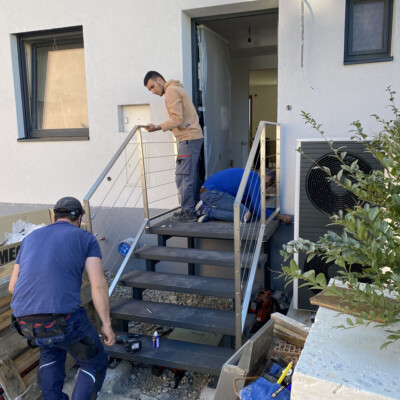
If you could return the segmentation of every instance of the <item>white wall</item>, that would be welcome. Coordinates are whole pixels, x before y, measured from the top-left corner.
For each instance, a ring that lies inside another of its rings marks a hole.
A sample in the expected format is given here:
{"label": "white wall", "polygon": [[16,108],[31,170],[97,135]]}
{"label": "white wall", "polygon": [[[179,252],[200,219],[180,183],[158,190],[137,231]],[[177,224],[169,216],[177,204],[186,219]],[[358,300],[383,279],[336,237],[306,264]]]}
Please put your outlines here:
{"label": "white wall", "polygon": [[[191,94],[191,60],[190,55],[189,16],[198,16],[264,8],[277,0],[246,1],[230,0],[178,0],[173,2],[162,0],[134,1],[128,0],[71,0],[67,2],[59,0],[21,0],[17,2],[1,1],[0,26],[0,86],[2,92],[0,98],[1,143],[0,148],[0,173],[3,182],[7,182],[1,192],[0,203],[34,203],[51,204],[64,194],[83,198],[126,135],[118,130],[118,106],[151,103],[151,118],[154,123],[162,122],[167,116],[163,99],[151,95],[143,86],[143,77],[149,69],[159,70],[167,79],[182,79]],[[12,34],[71,26],[82,25],[84,33],[90,141],[40,142],[17,142],[19,131],[22,127],[20,97],[17,75],[16,44]]]}
{"label": "white wall", "polygon": [[[277,6],[278,0],[178,0],[174,1],[156,0],[139,1],[125,0],[71,0],[67,2],[59,0],[19,0],[18,2],[2,1],[0,17],[0,119],[1,123],[0,176],[4,184],[1,191],[0,202],[50,204],[66,194],[82,198],[86,193],[125,137],[118,129],[118,105],[150,104],[151,122],[161,123],[166,117],[163,99],[152,95],[143,87],[143,76],[150,69],[158,70],[168,78],[181,79],[191,94],[191,61],[190,18],[264,9]],[[310,112],[324,126],[328,135],[344,137],[354,119],[361,119],[368,128],[376,129],[376,123],[368,116],[375,112],[386,116],[388,99],[384,89],[390,84],[395,90],[400,87],[399,61],[399,27],[400,9],[395,1],[392,41],[394,61],[343,66],[343,57],[345,10],[345,0],[305,0],[305,20],[304,67],[300,65],[301,43],[301,0],[279,2],[278,95],[278,120],[282,125],[282,210],[291,214],[294,210],[294,152],[296,138],[316,137],[314,133],[305,125],[300,116],[301,109]],[[17,114],[21,111],[19,87],[15,87],[16,55],[12,34],[31,31],[59,28],[82,25],[84,34],[90,141],[38,142],[17,142],[21,121]],[[238,102],[232,104],[232,115],[236,115],[235,110],[247,110],[248,81],[247,70],[276,67],[277,59],[271,56],[268,60],[251,60],[248,65],[240,60],[232,61],[232,90],[244,93],[245,108]],[[232,129],[237,138],[247,131],[247,115],[239,120],[232,119]],[[286,110],[287,105],[293,106],[291,111]]]}
{"label": "white wall", "polygon": [[[390,84],[393,89],[400,89],[399,34],[400,9],[395,1],[392,38],[392,51],[394,61],[351,65],[343,65],[345,20],[345,0],[305,0],[304,49],[303,69],[301,66],[301,0],[297,1],[281,1],[279,11],[279,37],[278,52],[279,56],[278,85],[278,120],[282,125],[281,137],[282,141],[282,196],[281,203],[283,212],[290,213],[294,212],[295,158],[296,138],[318,138],[318,134],[305,125],[300,115],[301,110],[311,113],[318,122],[323,124],[323,128],[329,137],[350,137],[349,124],[355,120],[361,120],[367,132],[376,132],[380,128],[370,115],[376,113],[382,116],[390,116],[389,111],[386,107],[389,98],[385,90]],[[287,105],[293,106],[291,111],[286,110]]]}

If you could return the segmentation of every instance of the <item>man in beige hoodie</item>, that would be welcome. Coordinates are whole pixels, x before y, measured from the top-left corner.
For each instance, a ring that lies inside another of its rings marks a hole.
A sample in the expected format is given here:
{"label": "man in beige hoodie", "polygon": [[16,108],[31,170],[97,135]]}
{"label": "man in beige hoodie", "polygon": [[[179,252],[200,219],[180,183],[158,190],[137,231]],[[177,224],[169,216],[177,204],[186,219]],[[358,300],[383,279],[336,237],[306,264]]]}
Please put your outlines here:
{"label": "man in beige hoodie", "polygon": [[195,222],[197,219],[195,211],[198,174],[197,166],[203,142],[203,135],[199,120],[198,115],[192,101],[180,82],[176,80],[171,80],[166,82],[162,75],[155,71],[150,71],[145,75],[144,84],[149,91],[154,94],[160,96],[165,95],[165,102],[170,119],[158,125],[149,123],[146,128],[147,132],[152,132],[160,130],[165,131],[171,130],[179,142],[176,169],[176,183],[181,195],[181,211],[176,213],[171,217],[171,221],[176,222]]}

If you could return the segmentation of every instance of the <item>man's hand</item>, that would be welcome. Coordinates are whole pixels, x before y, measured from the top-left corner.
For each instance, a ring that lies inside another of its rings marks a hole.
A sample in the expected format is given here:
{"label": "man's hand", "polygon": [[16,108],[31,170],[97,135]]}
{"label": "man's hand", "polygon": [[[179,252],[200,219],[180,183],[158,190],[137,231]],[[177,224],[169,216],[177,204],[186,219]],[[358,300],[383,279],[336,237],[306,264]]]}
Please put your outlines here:
{"label": "man's hand", "polygon": [[145,128],[148,132],[152,132],[160,130],[162,128],[158,125],[156,125],[149,123]]}
{"label": "man's hand", "polygon": [[111,346],[115,344],[115,334],[111,326],[103,325],[101,329],[102,335],[103,333],[103,338],[104,342],[107,346]]}
{"label": "man's hand", "polygon": [[288,225],[290,225],[292,222],[291,217],[289,215],[281,214],[278,213],[275,218],[275,219],[283,222]]}

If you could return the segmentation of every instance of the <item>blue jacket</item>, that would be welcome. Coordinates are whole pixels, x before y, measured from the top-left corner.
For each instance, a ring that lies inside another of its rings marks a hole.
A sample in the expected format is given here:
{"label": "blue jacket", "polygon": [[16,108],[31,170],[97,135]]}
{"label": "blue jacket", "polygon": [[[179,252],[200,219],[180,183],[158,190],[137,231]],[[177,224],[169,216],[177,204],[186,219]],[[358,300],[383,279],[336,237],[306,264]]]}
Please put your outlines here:
{"label": "blue jacket", "polygon": [[[218,172],[210,176],[203,185],[207,190],[224,192],[236,197],[244,171],[242,168],[230,168]],[[243,204],[250,209],[250,211],[260,217],[260,179],[257,173],[251,170],[249,177],[244,193],[242,201]],[[266,208],[266,215],[267,219],[273,212],[273,209]]]}

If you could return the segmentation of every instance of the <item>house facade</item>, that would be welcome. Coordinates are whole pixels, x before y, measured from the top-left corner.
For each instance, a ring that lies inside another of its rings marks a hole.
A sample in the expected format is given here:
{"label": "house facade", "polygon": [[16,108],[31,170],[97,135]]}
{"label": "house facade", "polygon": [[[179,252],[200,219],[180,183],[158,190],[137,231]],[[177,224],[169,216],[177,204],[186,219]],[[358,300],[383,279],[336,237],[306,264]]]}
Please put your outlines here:
{"label": "house facade", "polygon": [[386,87],[400,88],[399,40],[400,9],[398,1],[323,0],[131,0],[11,1],[2,0],[0,18],[0,88],[0,119],[2,123],[0,154],[0,168],[3,185],[0,200],[0,207],[49,204],[66,195],[73,195],[82,199],[122,142],[134,124],[162,123],[167,117],[163,99],[151,95],[143,85],[143,77],[148,70],[157,70],[167,79],[179,79],[191,95],[206,125],[205,169],[207,174],[231,166],[244,166],[258,120],[269,120],[281,124],[281,211],[290,215],[295,213],[296,159],[296,140],[318,137],[301,118],[301,110],[308,112],[323,126],[328,138],[350,138],[350,122],[361,119],[367,132],[376,132],[380,127],[370,115],[376,113],[384,117],[389,115]]}

